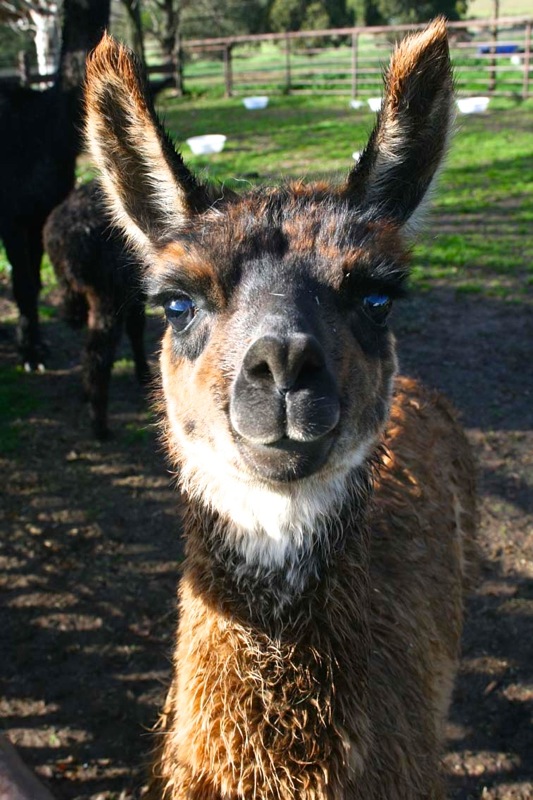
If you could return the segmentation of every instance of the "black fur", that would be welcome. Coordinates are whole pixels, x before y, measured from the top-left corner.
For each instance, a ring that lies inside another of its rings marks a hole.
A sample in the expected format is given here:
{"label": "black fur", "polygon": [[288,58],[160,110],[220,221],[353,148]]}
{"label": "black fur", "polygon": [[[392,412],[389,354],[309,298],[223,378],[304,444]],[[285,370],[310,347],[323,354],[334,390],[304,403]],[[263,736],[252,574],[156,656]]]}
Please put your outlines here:
{"label": "black fur", "polygon": [[108,437],[107,412],[109,382],[117,345],[124,325],[131,340],[137,377],[142,384],[149,382],[150,374],[145,354],[143,338],[145,322],[144,295],[139,283],[136,263],[120,236],[109,226],[101,191],[94,180],[74,190],[50,216],[44,230],[44,243],[64,294],[64,308],[67,321],[75,328],[88,321],[89,330],[83,357],[83,383],[90,405],[94,433],[99,439]]}
{"label": "black fur", "polygon": [[74,63],[79,55],[94,47],[107,23],[109,15],[109,0],[99,0],[88,3],[83,0],[65,0],[62,52],[58,77],[53,88],[43,92],[24,88],[0,88],[0,164],[2,176],[2,191],[0,195],[0,235],[12,268],[13,292],[20,313],[18,343],[22,361],[30,369],[35,369],[44,362],[44,352],[38,322],[38,298],[41,286],[40,267],[43,251],[42,230],[47,217],[54,207],[65,198],[74,185],[76,156],[81,151],[82,103],[81,74],[77,74]]}

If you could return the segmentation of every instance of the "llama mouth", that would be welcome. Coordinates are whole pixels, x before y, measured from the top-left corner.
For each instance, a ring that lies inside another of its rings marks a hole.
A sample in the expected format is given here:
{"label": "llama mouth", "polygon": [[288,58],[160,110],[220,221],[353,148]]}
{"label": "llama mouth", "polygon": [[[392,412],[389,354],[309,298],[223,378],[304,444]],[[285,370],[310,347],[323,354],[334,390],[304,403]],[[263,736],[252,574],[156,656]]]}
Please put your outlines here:
{"label": "llama mouth", "polygon": [[251,443],[243,439],[236,442],[239,452],[248,470],[261,479],[268,482],[286,484],[301,480],[315,474],[321,470],[327,461],[335,436],[331,434],[311,442],[301,442],[285,436],[273,443],[265,444]]}

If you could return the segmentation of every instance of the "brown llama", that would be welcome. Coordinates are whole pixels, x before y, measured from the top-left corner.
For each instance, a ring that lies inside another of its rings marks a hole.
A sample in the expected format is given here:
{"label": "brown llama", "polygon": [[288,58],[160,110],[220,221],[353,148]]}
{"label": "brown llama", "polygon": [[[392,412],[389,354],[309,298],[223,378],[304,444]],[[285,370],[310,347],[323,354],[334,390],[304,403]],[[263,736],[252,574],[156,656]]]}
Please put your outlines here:
{"label": "brown llama", "polygon": [[205,187],[189,172],[155,116],[135,59],[107,37],[90,60],[87,82],[88,135],[115,218],[146,261],[146,289],[168,318],[161,358],[168,449],[184,492],[186,555],[180,587],[175,672],[160,725],[160,745],[151,788],[153,799],[186,800],[435,800],[446,797],[439,766],[442,725],[449,702],[461,630],[463,594],[475,523],[473,463],[466,439],[446,401],[411,380],[396,377],[395,342],[387,320],[392,303],[403,294],[408,271],[408,231],[445,152],[454,101],[445,23],[441,19],[397,47],[388,72],[383,107],[364,153],[343,186],[293,184],[239,194]]}
{"label": "brown llama", "polygon": [[140,284],[137,263],[120,234],[109,223],[100,186],[93,180],[74,189],[63,202],[55,208],[48,218],[43,231],[43,241],[63,294],[63,311],[66,321],[75,329],[87,324],[88,332],[82,356],[82,382],[89,405],[93,432],[96,438],[104,440],[110,436],[107,412],[110,380],[117,349],[124,326],[131,343],[137,380],[144,386],[150,382],[150,372],[144,347],[145,299]]}

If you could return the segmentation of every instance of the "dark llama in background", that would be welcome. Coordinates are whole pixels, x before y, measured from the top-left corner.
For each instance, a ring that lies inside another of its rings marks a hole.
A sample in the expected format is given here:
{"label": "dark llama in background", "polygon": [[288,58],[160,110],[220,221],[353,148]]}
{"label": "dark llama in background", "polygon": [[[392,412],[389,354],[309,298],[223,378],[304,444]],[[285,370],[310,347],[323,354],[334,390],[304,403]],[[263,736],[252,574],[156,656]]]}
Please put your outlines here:
{"label": "dark llama in background", "polygon": [[2,180],[2,191],[0,195],[0,233],[12,270],[13,293],[20,313],[17,336],[21,359],[27,369],[38,369],[43,364],[45,355],[38,322],[38,299],[41,286],[40,269],[43,252],[42,231],[46,218],[54,207],[63,200],[74,185],[76,158],[82,147],[83,110],[82,89],[85,56],[98,41],[108,22],[109,14],[109,0],[65,0],[61,52],[58,75],[53,86],[44,92],[22,87],[0,87],[0,153]]}
{"label": "dark llama in background", "polygon": [[403,294],[408,272],[408,228],[427,193],[446,149],[454,99],[445,22],[439,20],[395,50],[387,75],[383,108],[365,151],[342,186],[299,183],[220,196],[190,173],[156,118],[137,64],[127,51],[106,37],[89,62],[87,84],[89,138],[115,218],[145,261],[145,283],[152,300],[164,307],[168,321],[161,357],[166,441],[184,493],[186,552],[180,587],[175,671],[162,718],[150,797],[173,800],[442,800],[446,793],[439,767],[442,732],[456,667],[465,585],[474,556],[475,494],[471,449],[446,400],[409,379],[397,377],[395,342],[387,321],[391,306]]}
{"label": "dark llama in background", "polygon": [[140,280],[137,260],[125,244],[122,236],[110,226],[99,185],[94,180],[75,189],[50,215],[44,229],[44,244],[63,292],[64,312],[67,321],[73,328],[88,324],[88,333],[82,360],[82,377],[85,394],[89,402],[94,436],[104,440],[109,434],[107,415],[110,376],[123,327],[125,327],[131,343],[137,378],[141,384],[147,384],[150,377],[144,346],[145,299]]}

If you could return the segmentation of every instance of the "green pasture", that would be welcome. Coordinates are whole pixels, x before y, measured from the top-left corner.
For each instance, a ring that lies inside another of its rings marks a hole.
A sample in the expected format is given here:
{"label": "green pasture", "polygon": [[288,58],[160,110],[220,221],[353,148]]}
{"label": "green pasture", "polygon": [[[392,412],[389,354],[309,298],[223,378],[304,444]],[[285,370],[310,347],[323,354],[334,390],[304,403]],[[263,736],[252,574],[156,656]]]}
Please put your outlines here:
{"label": "green pasture", "polygon": [[[499,17],[525,16],[532,16],[531,0],[500,0],[499,5]],[[493,0],[471,0],[468,4],[468,12],[467,16],[470,18],[487,19],[493,17],[495,4]]]}
{"label": "green pasture", "polygon": [[[352,55],[350,42],[346,38],[337,41],[335,47],[313,49],[315,42],[311,39],[294,40],[291,46],[291,89],[295,91],[304,90],[318,92],[322,90],[340,90],[349,95],[351,91],[351,69]],[[247,44],[232,47],[232,73],[235,92],[257,94],[264,92],[284,93],[286,89],[286,56],[284,43],[263,42],[255,45]],[[204,55],[186,60],[184,77],[187,89],[195,94],[218,92],[222,96],[224,88],[223,66],[220,58],[215,55],[210,59]],[[359,40],[359,56],[366,68],[375,70],[372,76],[360,77],[359,88],[362,93],[375,93],[380,82],[382,65],[388,58],[391,46],[385,37],[361,36]]]}
{"label": "green pasture", "polygon": [[7,454],[15,450],[19,442],[21,432],[24,427],[24,419],[41,405],[41,400],[38,382],[38,376],[25,374],[21,367],[16,367],[0,365],[0,454]]}
{"label": "green pasture", "polygon": [[[336,42],[336,46],[319,47],[310,39],[295,40],[292,46],[290,62],[290,84],[292,93],[310,92],[318,94],[322,92],[350,95],[352,91],[352,57],[351,42],[345,37]],[[284,94],[287,90],[286,52],[284,43],[263,42],[255,45],[247,44],[233,46],[232,52],[232,77],[234,94]],[[358,41],[357,96],[363,99],[380,93],[382,70],[389,60],[392,44],[386,34],[378,35],[360,35]],[[209,58],[204,54],[198,57],[189,55],[185,63],[184,78],[187,91],[194,95],[223,96],[225,87],[223,65],[220,51]],[[487,58],[479,55],[475,39],[469,49],[452,47],[452,56],[456,72],[456,83],[459,94],[485,94],[490,79]],[[523,68],[512,64],[508,56],[499,58],[496,91],[522,93]],[[523,47],[522,35],[516,32],[508,37]],[[478,33],[479,40],[485,42],[489,33]]]}

